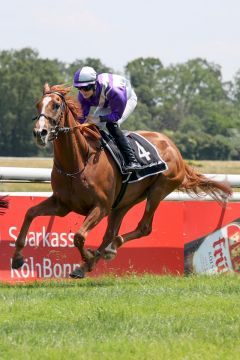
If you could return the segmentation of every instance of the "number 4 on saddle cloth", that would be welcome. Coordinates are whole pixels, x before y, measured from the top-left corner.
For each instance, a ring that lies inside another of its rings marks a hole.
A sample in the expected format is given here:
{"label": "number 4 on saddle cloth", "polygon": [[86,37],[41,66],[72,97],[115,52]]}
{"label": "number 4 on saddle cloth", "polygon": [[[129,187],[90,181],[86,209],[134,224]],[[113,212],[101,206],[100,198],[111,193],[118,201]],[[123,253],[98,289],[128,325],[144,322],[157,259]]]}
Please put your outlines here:
{"label": "number 4 on saddle cloth", "polygon": [[139,181],[144,178],[160,173],[164,171],[168,168],[166,163],[164,161],[159,155],[155,147],[146,139],[142,136],[136,133],[132,132],[124,131],[124,135],[128,137],[130,144],[141,167],[140,169],[133,172],[127,173],[124,170],[124,159],[117,146],[112,136],[107,133],[106,131],[100,130],[102,137],[102,143],[103,147],[107,149],[111,154],[116,162],[123,177],[123,182],[132,183]]}

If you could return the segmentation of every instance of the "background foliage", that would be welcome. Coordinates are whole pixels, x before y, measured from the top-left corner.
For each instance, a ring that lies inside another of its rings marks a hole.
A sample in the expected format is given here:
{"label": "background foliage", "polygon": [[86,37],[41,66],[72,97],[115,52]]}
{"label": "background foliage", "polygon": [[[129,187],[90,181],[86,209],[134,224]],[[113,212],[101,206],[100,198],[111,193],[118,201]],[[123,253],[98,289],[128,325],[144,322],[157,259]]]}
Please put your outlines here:
{"label": "background foliage", "polygon": [[[221,66],[200,58],[192,59],[184,63],[164,67],[159,58],[137,58],[126,64],[124,71],[126,76],[131,80],[138,97],[138,105],[131,117],[124,123],[124,127],[131,130],[148,130],[164,132],[174,140],[186,159],[238,160],[240,155],[240,69],[235,75],[232,81],[226,82],[222,81]],[[31,119],[36,113],[35,104],[41,96],[43,84],[47,81],[52,85],[63,83],[71,83],[74,72],[80,67],[86,65],[93,66],[97,72],[115,72],[115,70],[103,64],[99,59],[87,58],[83,60],[78,59],[68,65],[56,59],[52,60],[40,58],[38,52],[30,48],[25,48],[20,50],[0,51],[0,156],[34,156],[51,155],[51,148],[43,151],[37,148],[33,142],[32,131],[33,125]]]}

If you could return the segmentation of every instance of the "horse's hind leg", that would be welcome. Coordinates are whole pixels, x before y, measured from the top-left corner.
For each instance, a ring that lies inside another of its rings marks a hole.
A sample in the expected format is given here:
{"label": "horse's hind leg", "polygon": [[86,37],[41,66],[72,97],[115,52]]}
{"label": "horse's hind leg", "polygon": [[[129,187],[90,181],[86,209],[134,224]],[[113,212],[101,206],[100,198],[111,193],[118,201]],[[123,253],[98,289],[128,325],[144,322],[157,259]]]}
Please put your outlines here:
{"label": "horse's hind leg", "polygon": [[126,214],[134,205],[134,204],[129,205],[123,208],[113,210],[109,216],[108,221],[108,226],[102,243],[96,252],[98,253],[92,261],[92,265],[91,270],[102,256],[105,260],[110,260],[114,259],[117,254],[117,249],[125,242],[145,236],[149,235],[152,230],[152,223],[155,212],[161,200],[163,199],[176,188],[177,184],[174,182],[166,183],[165,179],[161,177],[161,181],[156,181],[151,187],[148,191],[146,208],[142,218],[137,227],[134,231],[128,233],[123,235],[118,235],[119,230],[123,219]]}
{"label": "horse's hind leg", "polygon": [[26,212],[24,220],[19,234],[15,244],[15,251],[12,260],[12,269],[16,269],[22,266],[24,262],[23,256],[21,252],[25,245],[25,239],[29,228],[34,218],[38,216],[45,216],[43,215],[51,216],[56,215],[60,216],[64,216],[70,211],[62,205],[64,204],[60,204],[54,196],[50,197],[39,204],[28,209],[28,211]]}
{"label": "horse's hind leg", "polygon": [[128,233],[122,235],[118,235],[111,244],[111,248],[117,250],[120,246],[128,241],[140,238],[149,235],[152,231],[152,224],[154,215],[157,208],[162,200],[178,186],[174,182],[170,185],[164,187],[165,183],[161,182],[155,182],[155,184],[150,188],[148,192],[147,201],[144,213],[142,217],[135,230]]}
{"label": "horse's hind leg", "polygon": [[133,205],[132,204],[125,207],[118,209],[113,209],[111,213],[108,218],[108,224],[103,240],[101,244],[97,250],[99,257],[103,256],[105,260],[110,260],[116,256],[116,250],[112,247],[112,243],[118,234],[123,219],[126,214]]}

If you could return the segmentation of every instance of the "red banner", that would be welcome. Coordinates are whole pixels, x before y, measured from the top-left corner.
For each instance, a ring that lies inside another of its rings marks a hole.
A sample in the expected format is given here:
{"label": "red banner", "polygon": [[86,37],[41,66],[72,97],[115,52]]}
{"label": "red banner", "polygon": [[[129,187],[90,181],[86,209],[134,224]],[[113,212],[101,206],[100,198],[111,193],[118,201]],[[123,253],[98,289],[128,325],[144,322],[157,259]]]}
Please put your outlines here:
{"label": "red banner", "polygon": [[[184,202],[164,201],[159,207],[155,215],[152,232],[149,236],[128,242],[121,247],[115,260],[109,262],[100,261],[90,276],[113,273],[118,275],[129,272],[141,273],[145,272],[159,274],[169,273],[174,274],[184,274],[184,267],[186,272],[220,272],[224,269],[238,271],[237,258],[238,250],[237,241],[228,242],[226,226],[240,217],[240,203],[230,203],[225,210],[213,202],[194,201]],[[26,245],[23,252],[26,261],[20,270],[11,270],[11,258],[13,254],[15,241],[19,232],[26,211],[30,207],[40,202],[44,198],[28,196],[10,197],[10,206],[4,215],[0,217],[0,281],[23,281],[41,278],[61,278],[68,277],[70,272],[81,263],[80,254],[73,244],[74,233],[79,229],[83,221],[83,217],[73,213],[64,218],[54,217],[38,217],[33,221],[26,238]],[[143,213],[145,203],[141,203],[128,212],[124,220],[119,233],[123,234],[132,230],[136,227]],[[85,245],[90,248],[96,249],[102,241],[106,226],[106,219],[90,232]],[[226,240],[216,245],[212,252],[212,269],[206,266],[201,268],[201,262],[207,261],[203,254],[208,254],[206,243],[212,248],[218,236]],[[224,233],[213,233],[217,230],[225,227]],[[234,232],[236,228],[231,227],[227,233]],[[208,238],[210,234],[215,234],[214,240]],[[232,239],[236,239],[237,235],[232,234]],[[224,250],[228,246],[228,253]],[[184,252],[185,254],[185,267],[184,264]],[[198,255],[194,254],[198,251]]]}

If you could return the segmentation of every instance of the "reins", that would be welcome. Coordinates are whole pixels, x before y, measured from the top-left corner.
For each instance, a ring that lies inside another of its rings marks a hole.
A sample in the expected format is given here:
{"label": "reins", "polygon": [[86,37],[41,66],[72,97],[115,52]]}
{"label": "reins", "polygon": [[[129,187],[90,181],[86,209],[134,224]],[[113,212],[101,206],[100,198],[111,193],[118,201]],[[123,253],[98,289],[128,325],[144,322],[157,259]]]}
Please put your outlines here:
{"label": "reins", "polygon": [[39,120],[40,117],[43,116],[48,120],[52,122],[53,124],[51,131],[50,131],[53,136],[53,140],[57,140],[59,133],[68,134],[78,129],[83,136],[85,149],[84,152],[86,154],[86,158],[84,162],[84,168],[71,173],[66,172],[57,165],[54,160],[54,165],[56,169],[59,173],[68,177],[74,178],[83,172],[87,164],[90,157],[90,147],[88,142],[84,136],[89,135],[97,140],[100,140],[101,135],[97,128],[93,129],[89,128],[94,125],[88,124],[81,124],[79,123],[71,127],[63,126],[61,128],[60,123],[61,119],[64,115],[65,110],[72,113],[74,120],[76,121],[75,117],[68,105],[64,95],[59,92],[53,91],[45,93],[45,95],[50,94],[54,94],[59,95],[62,101],[61,106],[61,112],[57,119],[52,118],[42,113],[32,119],[35,120]]}

